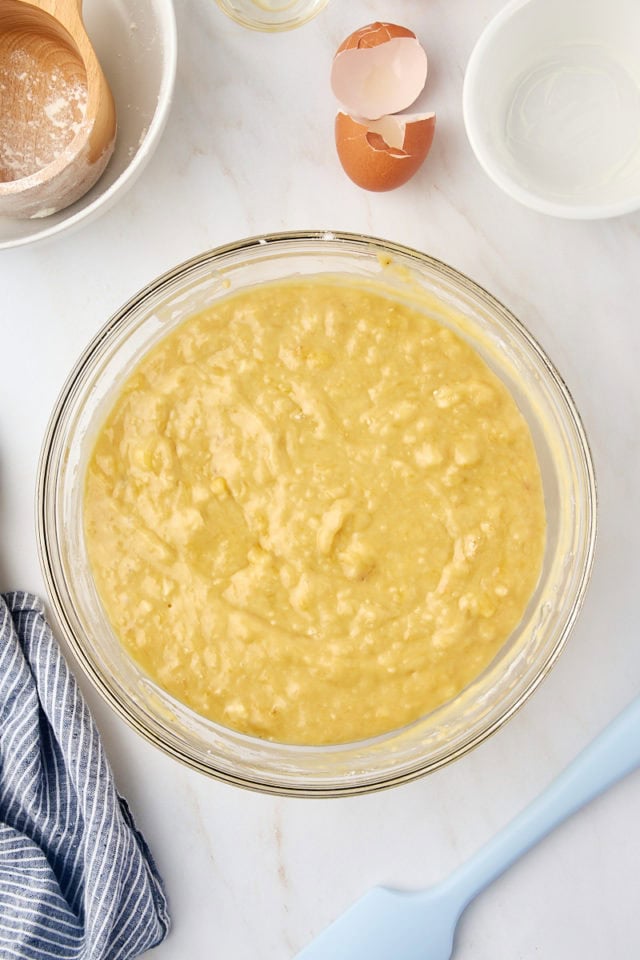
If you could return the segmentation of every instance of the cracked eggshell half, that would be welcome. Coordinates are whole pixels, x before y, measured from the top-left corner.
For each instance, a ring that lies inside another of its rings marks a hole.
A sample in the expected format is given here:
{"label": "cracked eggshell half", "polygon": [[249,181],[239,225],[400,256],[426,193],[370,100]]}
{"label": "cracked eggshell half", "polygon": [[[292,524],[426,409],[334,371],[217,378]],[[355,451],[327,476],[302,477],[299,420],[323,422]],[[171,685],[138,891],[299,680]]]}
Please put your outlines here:
{"label": "cracked eggshell half", "polygon": [[353,117],[340,111],[336,117],[335,132],[337,152],[345,173],[357,186],[370,191],[381,192],[391,190],[404,184],[416,173],[428,154],[434,137],[436,117],[434,113],[393,116],[387,116],[371,121]]}
{"label": "cracked eggshell half", "polygon": [[352,33],[339,47],[333,60],[331,72],[331,86],[334,94],[349,115],[373,120],[404,110],[418,98],[426,83],[428,66],[426,53],[413,32],[407,28],[392,23],[374,22]]}

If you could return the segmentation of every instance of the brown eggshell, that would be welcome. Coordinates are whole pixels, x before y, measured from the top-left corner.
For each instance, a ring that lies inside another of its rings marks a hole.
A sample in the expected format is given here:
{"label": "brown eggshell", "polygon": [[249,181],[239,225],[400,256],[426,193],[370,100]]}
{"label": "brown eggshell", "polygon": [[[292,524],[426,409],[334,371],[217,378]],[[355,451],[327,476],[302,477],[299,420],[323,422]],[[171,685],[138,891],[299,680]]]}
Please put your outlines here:
{"label": "brown eggshell", "polygon": [[409,29],[399,25],[386,22],[378,21],[367,25],[355,31],[347,37],[337,49],[336,54],[348,49],[376,46],[391,39],[399,37],[407,37],[416,39],[415,33]]}
{"label": "brown eggshell", "polygon": [[426,82],[428,66],[426,53],[412,31],[398,25],[378,22],[362,28],[349,36],[338,49],[332,63],[331,84],[334,94],[348,114],[373,120],[403,110],[412,104],[421,93]]}
{"label": "brown eggshell", "polygon": [[345,172],[354,183],[366,190],[380,192],[394,189],[405,183],[417,172],[430,150],[435,130],[435,114],[388,116],[372,122],[357,119],[340,111],[336,117],[335,130],[336,145],[339,158]]}

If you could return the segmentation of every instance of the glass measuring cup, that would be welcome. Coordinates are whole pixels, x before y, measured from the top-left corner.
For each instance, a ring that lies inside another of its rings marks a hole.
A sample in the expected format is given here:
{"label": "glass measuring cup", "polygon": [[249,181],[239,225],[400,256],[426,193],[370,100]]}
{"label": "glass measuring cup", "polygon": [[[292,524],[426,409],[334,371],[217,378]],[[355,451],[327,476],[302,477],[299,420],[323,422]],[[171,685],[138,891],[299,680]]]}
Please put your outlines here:
{"label": "glass measuring cup", "polygon": [[235,21],[249,28],[266,32],[286,30],[295,28],[307,22],[320,12],[327,4],[329,0],[216,0],[220,9]]}

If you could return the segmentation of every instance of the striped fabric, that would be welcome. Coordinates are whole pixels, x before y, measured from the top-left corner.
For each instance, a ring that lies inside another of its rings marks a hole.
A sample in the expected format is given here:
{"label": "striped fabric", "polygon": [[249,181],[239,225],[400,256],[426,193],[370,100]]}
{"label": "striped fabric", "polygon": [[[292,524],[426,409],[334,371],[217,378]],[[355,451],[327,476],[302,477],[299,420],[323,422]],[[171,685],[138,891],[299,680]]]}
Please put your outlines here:
{"label": "striped fabric", "polygon": [[35,596],[17,591],[0,598],[0,960],[128,960],[163,940],[170,925],[161,881],[143,837],[136,830],[126,803],[118,795],[96,726],[44,617],[44,606]]}

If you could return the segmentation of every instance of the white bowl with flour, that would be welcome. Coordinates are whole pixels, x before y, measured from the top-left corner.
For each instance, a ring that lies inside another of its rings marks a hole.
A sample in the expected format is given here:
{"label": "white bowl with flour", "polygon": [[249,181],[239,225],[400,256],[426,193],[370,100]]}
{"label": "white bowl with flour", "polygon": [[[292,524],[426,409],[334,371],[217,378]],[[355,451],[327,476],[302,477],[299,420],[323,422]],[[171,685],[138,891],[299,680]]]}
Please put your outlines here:
{"label": "white bowl with flour", "polygon": [[166,123],[175,81],[177,53],[176,24],[172,0],[130,0],[125,4],[115,0],[84,0],[83,13],[85,25],[115,99],[118,128],[114,153],[105,171],[91,190],[70,206],[57,213],[23,220],[0,217],[0,250],[29,244],[52,237],[89,221],[108,209],[135,181],[154,152]]}

